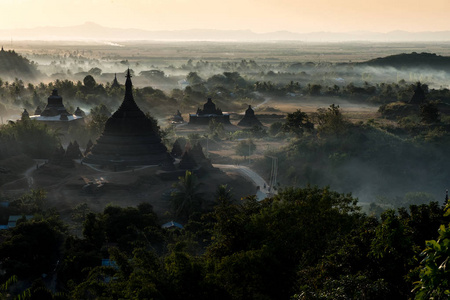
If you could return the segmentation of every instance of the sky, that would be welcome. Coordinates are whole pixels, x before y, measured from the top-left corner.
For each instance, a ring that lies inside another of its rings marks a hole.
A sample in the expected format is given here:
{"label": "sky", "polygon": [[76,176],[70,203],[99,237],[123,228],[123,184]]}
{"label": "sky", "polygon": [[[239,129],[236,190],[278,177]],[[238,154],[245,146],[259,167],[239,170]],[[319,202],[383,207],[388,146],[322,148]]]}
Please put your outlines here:
{"label": "sky", "polygon": [[450,0],[431,0],[425,1],[409,0],[233,0],[0,0],[0,29],[29,28],[44,26],[69,26],[80,25],[86,22],[93,22],[106,27],[125,28],[135,28],[149,30],[212,29],[233,30],[251,30],[258,33],[283,30],[302,33],[319,31],[336,32],[361,31],[387,32],[397,30],[404,30],[413,32],[450,30]]}

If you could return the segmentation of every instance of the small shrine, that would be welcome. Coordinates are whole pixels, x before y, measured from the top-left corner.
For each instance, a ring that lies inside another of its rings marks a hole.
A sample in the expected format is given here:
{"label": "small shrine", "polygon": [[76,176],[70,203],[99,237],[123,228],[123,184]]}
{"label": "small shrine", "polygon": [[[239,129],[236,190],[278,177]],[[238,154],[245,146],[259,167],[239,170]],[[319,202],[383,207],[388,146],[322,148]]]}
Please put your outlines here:
{"label": "small shrine", "polygon": [[116,75],[115,73],[115,77],[111,85],[111,88],[119,88],[120,86],[119,81],[118,83]]}
{"label": "small shrine", "polygon": [[249,105],[242,120],[238,123],[238,126],[252,127],[257,126],[261,127],[263,126],[262,124],[255,115],[254,111],[251,107],[251,105]]}
{"label": "small shrine", "polygon": [[185,150],[178,167],[180,169],[189,170],[193,170],[201,168],[208,170],[214,169],[211,163],[210,159],[206,158],[203,152],[203,148],[198,141],[191,149],[190,144],[186,144]]}
{"label": "small shrine", "polygon": [[172,116],[171,121],[172,124],[180,124],[184,123],[184,120],[180,111],[178,109],[176,114]]}

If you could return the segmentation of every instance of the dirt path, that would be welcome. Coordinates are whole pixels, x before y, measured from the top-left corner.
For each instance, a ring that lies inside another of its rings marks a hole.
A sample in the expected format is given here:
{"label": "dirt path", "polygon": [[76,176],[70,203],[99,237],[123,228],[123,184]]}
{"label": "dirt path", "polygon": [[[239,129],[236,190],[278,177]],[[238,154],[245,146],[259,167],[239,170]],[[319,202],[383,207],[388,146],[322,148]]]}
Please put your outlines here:
{"label": "dirt path", "polygon": [[251,169],[245,166],[235,165],[217,164],[213,164],[213,166],[220,169],[224,171],[236,171],[243,175],[247,178],[251,180],[259,189],[256,194],[259,201],[260,201],[274,194],[275,191],[270,192],[269,189],[270,188],[266,181],[257,173]]}
{"label": "dirt path", "polygon": [[33,188],[34,180],[32,176],[33,172],[37,169],[37,166],[40,166],[45,163],[46,160],[40,159],[34,159],[35,164],[34,164],[22,173],[22,177],[19,178],[10,182],[5,183],[2,187],[7,189],[18,190],[25,189],[29,189]]}
{"label": "dirt path", "polygon": [[36,165],[34,165],[26,170],[23,174],[25,178],[26,178],[28,183],[28,187],[31,189],[33,187],[34,181],[32,174],[38,167],[44,164],[45,164],[46,160],[42,159],[34,159]]}
{"label": "dirt path", "polygon": [[[158,165],[147,165],[139,167],[137,167],[133,169],[129,169],[122,171],[118,171],[106,170],[98,168],[91,164],[88,164],[84,163],[83,165],[87,166],[95,171],[107,174],[115,174],[128,173],[137,171],[142,170],[148,168],[158,167]],[[75,160],[75,162],[80,163],[81,163],[81,160]]]}
{"label": "dirt path", "polygon": [[[261,106],[267,104],[271,99],[272,98],[264,97],[264,101],[261,103],[254,106],[253,105],[253,109],[257,109]],[[245,111],[244,112],[245,114]]]}

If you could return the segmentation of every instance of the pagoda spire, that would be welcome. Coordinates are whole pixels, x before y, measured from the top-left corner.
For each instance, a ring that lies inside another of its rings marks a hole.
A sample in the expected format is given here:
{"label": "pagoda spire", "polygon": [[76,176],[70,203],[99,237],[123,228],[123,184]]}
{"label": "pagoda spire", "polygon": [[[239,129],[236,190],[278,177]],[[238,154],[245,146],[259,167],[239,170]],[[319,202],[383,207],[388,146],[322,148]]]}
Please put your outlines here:
{"label": "pagoda spire", "polygon": [[131,103],[127,105],[137,106],[136,105],[136,103],[135,103],[132,91],[132,82],[131,80],[130,69],[128,69],[126,77],[125,90],[124,104],[125,102]]}
{"label": "pagoda spire", "polygon": [[120,87],[120,85],[117,80],[117,75],[115,72],[115,77],[112,83],[111,88],[116,88]]}
{"label": "pagoda spire", "polygon": [[130,74],[130,70],[128,67],[126,78],[126,94],[130,93],[131,95],[132,85],[131,78],[132,76]]}
{"label": "pagoda spire", "polygon": [[128,69],[126,77],[125,90],[125,94],[124,99],[121,105],[117,111],[112,115],[115,117],[129,115],[131,111],[133,111],[137,114],[139,115],[146,116],[145,115],[140,109],[137,105],[134,99],[132,91],[132,84],[131,79],[130,70]]}

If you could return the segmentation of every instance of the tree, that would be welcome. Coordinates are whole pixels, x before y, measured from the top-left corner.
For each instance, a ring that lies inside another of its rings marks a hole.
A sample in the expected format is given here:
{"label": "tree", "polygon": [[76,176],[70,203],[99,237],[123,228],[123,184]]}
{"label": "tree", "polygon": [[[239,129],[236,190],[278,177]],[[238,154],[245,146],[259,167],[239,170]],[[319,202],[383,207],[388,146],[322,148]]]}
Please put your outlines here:
{"label": "tree", "polygon": [[103,132],[106,123],[109,118],[109,117],[103,114],[91,114],[90,119],[86,125],[86,126],[91,137],[96,138]]}
{"label": "tree", "polygon": [[425,103],[420,105],[420,116],[423,123],[428,123],[426,124],[435,123],[439,123],[440,121],[440,117],[439,110],[437,107],[436,103],[432,102],[427,102]]}
{"label": "tree", "polygon": [[194,86],[202,83],[205,81],[196,73],[198,72],[191,72],[187,75],[186,79],[189,83],[189,85]]}
{"label": "tree", "polygon": [[10,148],[18,147],[18,152],[24,153],[32,157],[39,158],[48,158],[59,143],[58,131],[52,130],[45,124],[31,120],[23,120],[17,123],[12,122],[2,127],[0,133],[0,144],[6,144]]}
{"label": "tree", "polygon": [[322,87],[320,84],[311,84],[313,85],[308,84],[308,93],[312,96],[316,96],[320,95]]}
{"label": "tree", "polygon": [[233,196],[233,195],[230,188],[225,184],[226,185],[220,184],[222,185],[219,185],[214,196],[215,199],[218,204],[225,205],[231,203]]}
{"label": "tree", "polygon": [[181,157],[183,153],[183,151],[179,142],[179,139],[177,139],[174,143],[172,147],[171,154],[174,157]]}
{"label": "tree", "polygon": [[99,76],[102,74],[102,70],[99,68],[97,67],[93,67],[95,68],[91,68],[88,72],[90,75]]}
{"label": "tree", "polygon": [[88,93],[92,93],[97,84],[93,76],[92,75],[88,75],[83,79],[83,83],[86,88]]}
{"label": "tree", "polygon": [[214,137],[212,138],[219,139],[224,135],[224,128],[223,123],[216,121],[218,120],[212,119],[211,119],[209,123],[209,133]]}
{"label": "tree", "polygon": [[17,209],[20,213],[25,214],[42,213],[44,211],[44,207],[46,200],[46,191],[42,189],[35,190],[31,190],[30,193],[26,194],[19,198],[11,202],[11,207]]}
{"label": "tree", "polygon": [[299,109],[294,112],[289,114],[287,114],[285,122],[282,127],[284,131],[288,132],[292,132],[298,135],[302,135],[305,131],[309,131],[313,130],[314,126],[312,122],[311,123],[307,114],[306,114]]}
{"label": "tree", "polygon": [[7,299],[7,292],[11,285],[15,284],[18,281],[17,276],[13,275],[4,282],[2,283],[0,283],[0,300]]}
{"label": "tree", "polygon": [[283,123],[279,122],[275,122],[271,124],[268,131],[270,136],[275,136],[279,133],[280,133],[283,128]]}
{"label": "tree", "polygon": [[251,155],[256,149],[256,146],[251,139],[246,139],[248,140],[241,140],[237,145],[235,149],[236,154],[240,156],[243,156],[245,160],[246,158],[246,157]]}
{"label": "tree", "polygon": [[[421,262],[420,277],[420,281],[416,282],[414,290],[416,292],[415,299],[448,299],[450,292],[450,269],[446,269],[450,258],[450,224],[445,225],[441,224],[438,231],[440,237],[436,240],[426,240],[426,247],[421,254],[425,257]],[[448,217],[450,214],[450,207],[447,205],[444,216]]]}
{"label": "tree", "polygon": [[411,290],[411,284],[403,278],[413,266],[416,258],[415,255],[418,254],[418,249],[413,240],[413,232],[410,226],[400,217],[396,215],[394,210],[388,210],[381,215],[382,223],[376,228],[375,235],[371,244],[371,251],[369,255],[376,259],[379,266],[377,271],[389,284],[391,288],[390,294],[396,299],[407,298]]}
{"label": "tree", "polygon": [[174,184],[174,187],[178,189],[171,194],[171,202],[172,208],[174,212],[175,219],[179,217],[185,220],[189,218],[194,212],[198,212],[201,208],[202,202],[203,201],[202,196],[198,191],[200,185],[197,181],[197,177],[190,171],[186,169],[185,175],[180,177],[178,183]]}
{"label": "tree", "polygon": [[340,110],[339,105],[332,104],[326,109],[322,108],[318,109],[317,113],[315,115],[315,120],[318,125],[318,132],[326,134],[333,134],[337,135],[341,134],[345,132],[349,125],[348,121],[345,119]]}
{"label": "tree", "polygon": [[34,220],[21,222],[15,227],[10,229],[10,235],[0,246],[0,260],[2,264],[2,269],[6,272],[7,276],[17,275],[21,279],[34,279],[39,277],[43,274],[51,274],[58,262],[60,255],[60,249],[63,242],[66,229],[59,218],[53,217],[45,220]]}
{"label": "tree", "polygon": [[317,262],[320,257],[325,254],[336,239],[347,234],[358,223],[361,217],[358,211],[357,200],[348,195],[336,193],[326,188],[308,187],[304,189],[290,188],[281,191],[273,198],[259,202],[253,197],[246,199],[239,204],[217,205],[214,212],[215,223],[212,238],[213,242],[208,248],[207,253],[215,267],[214,272],[216,281],[221,285],[236,299],[288,299],[292,294],[292,290],[298,271]]}

